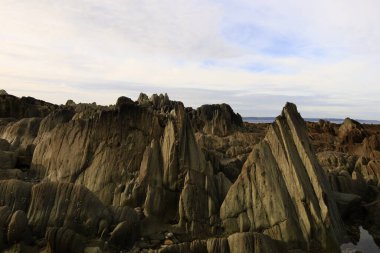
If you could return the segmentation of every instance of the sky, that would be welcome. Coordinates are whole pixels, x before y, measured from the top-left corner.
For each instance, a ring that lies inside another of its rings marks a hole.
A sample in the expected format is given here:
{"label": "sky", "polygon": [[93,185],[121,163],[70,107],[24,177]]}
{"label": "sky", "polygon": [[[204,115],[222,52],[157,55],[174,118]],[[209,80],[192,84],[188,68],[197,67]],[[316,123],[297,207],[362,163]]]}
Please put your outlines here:
{"label": "sky", "polygon": [[0,0],[0,88],[18,96],[31,96],[51,102],[61,104],[70,98],[77,102],[96,102],[100,104],[114,104],[119,96],[127,96],[136,99],[141,91],[150,94],[167,92],[171,99],[183,101],[186,106],[198,107],[203,104],[227,103],[243,116],[277,116],[287,101],[295,102],[303,117],[324,117],[368,119],[380,120],[380,0],[229,0],[159,0],[67,0],[63,1],[47,0]]}

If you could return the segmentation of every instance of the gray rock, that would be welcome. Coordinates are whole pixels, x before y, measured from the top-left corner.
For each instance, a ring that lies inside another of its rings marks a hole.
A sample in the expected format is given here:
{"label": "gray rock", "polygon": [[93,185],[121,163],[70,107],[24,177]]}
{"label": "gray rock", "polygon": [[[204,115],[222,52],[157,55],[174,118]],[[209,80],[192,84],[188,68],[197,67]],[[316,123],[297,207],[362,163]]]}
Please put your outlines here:
{"label": "gray rock", "polygon": [[[220,209],[220,213],[225,229],[229,232],[249,232],[262,231],[274,239],[284,241],[294,248],[308,249],[314,245],[320,245],[319,252],[339,252],[339,243],[344,232],[342,222],[326,176],[318,163],[313,151],[309,142],[305,124],[294,104],[287,104],[282,113],[270,127],[264,140],[253,148],[252,152],[246,161],[239,177],[230,189]],[[311,210],[316,214],[310,215]],[[315,234],[311,231],[320,231]]]}

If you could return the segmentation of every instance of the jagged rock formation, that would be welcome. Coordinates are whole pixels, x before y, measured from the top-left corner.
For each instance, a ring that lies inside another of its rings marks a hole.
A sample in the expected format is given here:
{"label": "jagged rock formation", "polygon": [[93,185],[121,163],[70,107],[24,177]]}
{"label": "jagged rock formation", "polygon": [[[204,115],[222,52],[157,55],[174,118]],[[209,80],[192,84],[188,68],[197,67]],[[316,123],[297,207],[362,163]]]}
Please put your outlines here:
{"label": "jagged rock formation", "polygon": [[320,152],[317,156],[323,168],[328,175],[330,184],[335,192],[335,196],[343,218],[348,225],[348,230],[355,243],[359,238],[359,231],[358,226],[364,227],[374,238],[380,246],[380,219],[378,219],[378,214],[380,210],[378,203],[380,199],[379,190],[380,153],[379,140],[380,129],[378,125],[363,125],[356,121],[349,119],[345,119],[342,125],[327,123],[329,131],[323,131],[321,124],[310,123],[309,128],[311,132],[311,137],[314,147]]}
{"label": "jagged rock formation", "polygon": [[25,97],[19,98],[15,96],[9,95],[3,92],[0,96],[0,118],[12,118],[16,119],[36,117],[44,117],[46,116],[58,106],[39,100],[35,99],[31,97]]}
{"label": "jagged rock formation", "polygon": [[238,114],[235,114],[230,106],[226,104],[215,104],[213,105],[204,105],[200,107],[195,110],[190,112],[190,116],[192,120],[192,123],[195,129],[199,129],[208,134],[213,135],[221,136],[225,136],[229,134],[243,125],[242,117]]}
{"label": "jagged rock formation", "polygon": [[350,144],[354,143],[358,143],[362,142],[364,138],[368,135],[361,124],[358,122],[349,118],[346,118],[343,123],[339,128],[338,132],[338,136],[341,142],[344,143]]}
{"label": "jagged rock formation", "polygon": [[153,96],[149,101],[151,107],[136,104],[125,98],[121,98],[116,108],[105,111],[95,112],[87,117],[76,118],[76,114],[69,120],[60,120],[59,113],[45,118],[41,125],[32,162],[32,171],[36,173],[40,179],[45,178],[54,182],[69,182],[84,185],[98,196],[106,205],[122,206],[127,205],[135,207],[142,206],[146,216],[154,216],[162,218],[164,222],[177,222],[180,227],[191,233],[209,233],[218,224],[218,210],[230,183],[224,175],[215,173],[210,163],[206,161],[202,152],[196,142],[192,128],[184,107],[182,103],[169,101],[167,96]]}
{"label": "jagged rock formation", "polygon": [[[343,233],[339,212],[345,219],[358,211],[358,205],[370,213],[374,224],[378,224],[376,203],[366,207],[361,203],[375,200],[378,196],[377,186],[380,174],[378,168],[379,140],[377,131],[348,120],[344,127],[324,121],[308,124],[310,135],[294,105],[288,104],[281,115],[273,125],[243,123],[240,115],[234,113],[229,105],[206,105],[197,109],[187,108],[180,102],[171,101],[166,94],[148,96],[142,93],[136,102],[125,96],[119,98],[115,105],[105,106],[68,101],[66,105],[56,106],[31,98],[18,98],[4,93],[0,95],[0,249],[9,252],[121,252],[231,252],[302,252],[301,249],[310,252],[338,252],[337,243]],[[316,150],[325,152],[318,154],[322,167],[317,162],[309,137]]]}
{"label": "jagged rock formation", "polygon": [[287,104],[284,108],[282,114],[269,129],[265,138],[262,142],[255,146],[244,166],[241,174],[228,193],[221,207],[221,217],[227,231],[236,232],[259,231],[269,235],[275,239],[285,241],[291,248],[300,248],[316,252],[338,252],[339,236],[342,232],[343,228],[327,179],[320,168],[307,137],[305,124],[293,104]]}

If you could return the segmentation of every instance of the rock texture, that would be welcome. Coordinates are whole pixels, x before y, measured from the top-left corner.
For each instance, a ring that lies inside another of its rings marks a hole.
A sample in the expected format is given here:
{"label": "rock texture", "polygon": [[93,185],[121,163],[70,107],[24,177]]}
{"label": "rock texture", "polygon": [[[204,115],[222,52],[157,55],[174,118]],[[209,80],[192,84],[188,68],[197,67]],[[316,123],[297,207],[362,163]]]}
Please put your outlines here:
{"label": "rock texture", "polygon": [[16,119],[38,117],[42,117],[46,116],[53,110],[58,106],[39,100],[35,99],[31,97],[25,97],[19,98],[15,96],[9,95],[5,92],[1,92],[0,97],[0,118],[12,118]]}
{"label": "rock texture", "polygon": [[213,135],[221,136],[225,136],[229,134],[243,125],[242,117],[239,114],[235,114],[231,107],[226,104],[215,104],[213,105],[204,105],[193,111],[191,113],[192,122],[195,129],[199,129],[208,134]]}
{"label": "rock texture", "polygon": [[46,252],[51,253],[82,253],[84,250],[84,246],[83,239],[77,234],[70,229],[62,228],[48,228],[45,238],[46,238],[48,244]]}
{"label": "rock texture", "polygon": [[273,238],[287,242],[290,247],[306,249],[315,252],[338,252],[339,236],[342,232],[343,226],[326,177],[319,165],[308,140],[305,125],[294,104],[287,104],[284,108],[281,116],[276,119],[275,123],[271,125],[264,140],[254,148],[244,166],[241,174],[228,193],[222,205],[220,213],[225,227],[228,231],[238,232],[259,231],[269,235]]}
{"label": "rock texture", "polygon": [[9,252],[195,252],[199,253],[272,252],[339,252],[339,242],[345,234],[341,218],[357,223],[344,226],[351,236],[358,224],[365,226],[378,239],[380,224],[378,214],[380,163],[380,131],[376,128],[347,119],[341,126],[324,121],[305,124],[293,103],[286,105],[281,116],[272,125],[247,123],[226,104],[202,106],[196,109],[187,108],[180,102],[170,100],[167,94],[140,95],[136,102],[125,96],[118,98],[115,105],[101,106],[94,103],[76,103],[70,99],[65,105],[58,106],[31,98],[19,98],[0,92],[0,251]]}

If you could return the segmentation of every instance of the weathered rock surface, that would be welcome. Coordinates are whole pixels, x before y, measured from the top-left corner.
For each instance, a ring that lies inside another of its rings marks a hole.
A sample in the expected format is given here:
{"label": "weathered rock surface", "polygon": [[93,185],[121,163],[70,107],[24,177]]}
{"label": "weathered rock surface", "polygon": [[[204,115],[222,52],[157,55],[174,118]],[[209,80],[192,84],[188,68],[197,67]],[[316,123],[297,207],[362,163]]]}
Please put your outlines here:
{"label": "weathered rock surface", "polygon": [[364,129],[362,125],[358,122],[349,118],[346,118],[343,123],[339,128],[338,132],[338,136],[341,142],[344,143],[361,143],[363,140],[368,134]]}
{"label": "weathered rock surface", "polygon": [[48,182],[38,184],[33,186],[28,214],[29,223],[33,230],[34,234],[39,235],[44,235],[47,227],[63,227],[71,229],[83,235],[97,235],[98,231],[98,227],[101,220],[106,220],[110,225],[112,221],[112,216],[108,208],[105,207],[93,193],[81,185],[76,185],[69,183],[56,183]]}
{"label": "weathered rock surface", "polygon": [[227,238],[211,238],[207,240],[207,245],[206,243],[208,253],[230,253],[230,250]]}
{"label": "weathered rock surface", "polygon": [[16,119],[36,117],[44,117],[46,116],[58,106],[39,100],[35,99],[31,97],[25,97],[19,98],[15,96],[6,94],[6,93],[0,94],[0,118],[12,118]]}
{"label": "weathered rock surface", "polygon": [[283,110],[282,114],[269,129],[265,139],[255,147],[244,165],[241,175],[230,189],[221,207],[220,215],[227,231],[236,232],[258,231],[263,232],[275,239],[287,242],[290,247],[305,249],[317,252],[339,252],[339,236],[343,231],[342,223],[326,177],[318,163],[308,139],[305,125],[294,104],[287,104]]}
{"label": "weathered rock surface", "polygon": [[6,124],[0,128],[0,138],[6,140],[9,144],[9,151],[0,151],[0,157],[2,156],[1,153],[7,153],[12,156],[11,164],[8,164],[8,169],[11,169],[16,166],[25,167],[29,167],[31,162],[34,149],[34,145],[33,143],[38,134],[41,118],[24,118],[17,121],[12,121]]}
{"label": "weathered rock surface", "polygon": [[72,230],[65,228],[52,228],[48,227],[45,237],[47,241],[47,250],[44,252],[51,253],[84,253],[84,245],[83,238]]}
{"label": "weathered rock surface", "polygon": [[229,249],[229,253],[247,253],[251,252],[258,253],[283,253],[288,252],[284,244],[278,241],[274,240],[269,237],[262,234],[254,233],[237,233],[228,237]]}
{"label": "weathered rock surface", "polygon": [[0,206],[8,206],[12,211],[21,210],[27,212],[31,197],[31,192],[32,184],[25,182],[17,180],[11,179],[13,180],[0,180]]}
{"label": "weathered rock surface", "polygon": [[[148,96],[142,93],[136,102],[124,96],[119,98],[115,105],[105,106],[68,101],[65,105],[57,106],[30,98],[19,98],[4,94],[0,98],[0,229],[0,250],[11,252],[35,251],[56,252],[116,252],[128,250],[132,252],[230,252],[339,252],[338,246],[343,230],[340,215],[346,220],[363,213],[371,217],[364,221],[372,234],[379,235],[380,219],[377,219],[380,175],[380,131],[374,126],[362,125],[350,119],[339,125],[323,121],[305,124],[293,104],[288,104],[273,125],[243,123],[241,117],[227,105],[207,105],[194,110],[170,99],[166,94]],[[316,159],[314,149],[319,152]]]}
{"label": "weathered rock surface", "polygon": [[[191,124],[182,104],[170,101],[164,96],[151,96],[150,103],[156,111],[149,107],[140,106],[133,103],[121,103],[118,108],[102,111],[86,118],[75,118],[52,127],[47,127],[50,131],[42,133],[37,140],[32,163],[32,169],[39,177],[58,182],[70,182],[84,185],[98,196],[104,204],[118,206],[129,205],[133,207],[143,206],[145,215],[163,217],[164,221],[173,220],[179,222],[180,226],[189,231],[209,231],[217,222],[218,210],[229,185],[227,180],[219,175],[215,175],[212,166],[206,160],[195,139]],[[49,125],[47,117],[42,125]]]}
{"label": "weathered rock surface", "polygon": [[8,225],[7,238],[8,243],[11,244],[17,243],[23,241],[26,243],[30,243],[32,240],[32,234],[28,226],[28,220],[26,215],[23,211],[19,210],[12,215],[12,216],[10,221]]}
{"label": "weathered rock surface", "polygon": [[230,106],[226,104],[215,104],[213,105],[204,105],[200,107],[194,111],[190,113],[192,121],[193,127],[211,135],[224,136],[229,134],[243,125],[242,117],[238,114],[235,114]]}

